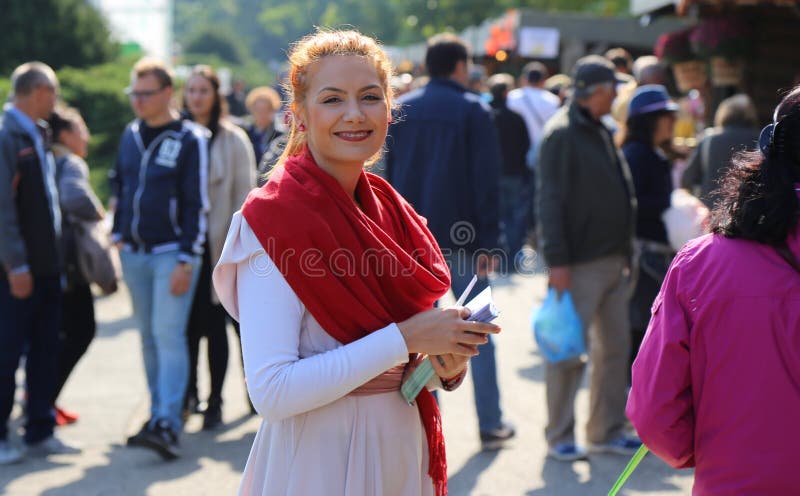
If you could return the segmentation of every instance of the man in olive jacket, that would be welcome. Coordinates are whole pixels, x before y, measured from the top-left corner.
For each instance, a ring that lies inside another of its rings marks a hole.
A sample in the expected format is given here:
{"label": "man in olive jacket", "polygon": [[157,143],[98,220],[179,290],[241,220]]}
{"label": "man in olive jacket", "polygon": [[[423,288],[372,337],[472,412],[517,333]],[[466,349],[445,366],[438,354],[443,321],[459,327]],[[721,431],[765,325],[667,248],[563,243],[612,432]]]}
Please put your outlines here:
{"label": "man in olive jacket", "polygon": [[[579,60],[574,71],[574,95],[570,104],[560,109],[546,125],[540,151],[536,198],[540,249],[550,269],[549,284],[560,293],[570,291],[584,327],[592,367],[590,379],[590,414],[587,426],[587,437],[591,450],[630,454],[640,446],[639,440],[624,435],[628,356],[630,344],[628,317],[628,286],[626,276],[632,249],[636,205],[632,179],[626,162],[614,145],[611,133],[600,120],[609,112],[616,93],[614,67],[600,56],[588,56]],[[549,446],[549,456],[559,460],[574,460],[586,457],[586,451],[574,442],[574,400],[582,379],[585,363],[581,358],[556,363],[546,363],[546,387],[549,418],[545,433]]]}

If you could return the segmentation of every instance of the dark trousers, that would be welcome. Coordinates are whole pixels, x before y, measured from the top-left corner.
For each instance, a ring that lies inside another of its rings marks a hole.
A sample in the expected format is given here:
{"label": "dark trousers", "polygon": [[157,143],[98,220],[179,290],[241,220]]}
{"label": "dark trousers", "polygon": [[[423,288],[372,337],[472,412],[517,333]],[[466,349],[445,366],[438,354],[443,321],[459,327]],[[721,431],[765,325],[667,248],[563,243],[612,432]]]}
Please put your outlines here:
{"label": "dark trousers", "polygon": [[222,390],[227,369],[229,353],[226,329],[227,321],[227,313],[222,305],[211,303],[211,279],[212,269],[208,246],[206,246],[199,278],[187,329],[187,336],[190,362],[189,379],[186,394],[186,399],[192,398],[197,399],[197,369],[200,338],[206,336],[207,342],[208,365],[211,378],[211,389],[208,401],[209,407],[218,407],[222,401]]}
{"label": "dark trousers", "polygon": [[526,176],[503,176],[500,180],[500,214],[503,248],[507,255],[507,259],[500,270],[510,270],[514,268],[514,262],[516,254],[523,246],[526,240],[526,235],[531,221],[533,188]]}
{"label": "dark trousers", "polygon": [[59,277],[34,277],[33,292],[27,299],[17,299],[12,296],[7,278],[3,275],[0,279],[0,439],[6,439],[8,434],[8,421],[13,407],[16,384],[15,375],[23,350],[27,345],[26,371],[27,393],[27,418],[25,441],[29,444],[38,442],[52,435],[54,423],[52,403],[56,380],[62,305],[62,291]]}
{"label": "dark trousers", "polygon": [[96,326],[93,297],[89,284],[83,284],[74,286],[63,293],[63,308],[61,326],[61,351],[59,356],[57,381],[55,387],[53,402],[54,404],[74,368],[77,363],[87,350],[96,333]]}
{"label": "dark trousers", "polygon": [[671,254],[660,253],[646,248],[640,248],[637,253],[637,265],[638,269],[635,287],[629,303],[629,315],[631,327],[631,347],[628,365],[632,366],[645,335],[651,316],[651,307],[659,292],[673,258]]}

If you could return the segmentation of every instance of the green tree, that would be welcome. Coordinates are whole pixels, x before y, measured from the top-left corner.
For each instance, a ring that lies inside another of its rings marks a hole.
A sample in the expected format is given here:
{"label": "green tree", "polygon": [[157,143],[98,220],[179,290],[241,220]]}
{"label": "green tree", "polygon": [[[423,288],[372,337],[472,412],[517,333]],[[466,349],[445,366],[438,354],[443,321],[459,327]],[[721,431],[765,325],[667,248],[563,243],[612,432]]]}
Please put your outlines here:
{"label": "green tree", "polygon": [[224,61],[234,64],[242,64],[247,57],[247,48],[243,46],[242,42],[236,38],[227,31],[216,28],[208,28],[196,32],[186,43],[184,47],[185,54],[206,54],[215,55]]}
{"label": "green tree", "polygon": [[232,33],[246,45],[253,56],[261,60],[282,59],[291,42],[314,30],[315,26],[332,27],[353,27],[388,44],[405,44],[419,42],[434,34],[445,30],[458,31],[498,16],[513,8],[533,8],[542,10],[585,11],[606,15],[628,13],[630,0],[313,0],[176,0],[176,35],[178,40],[184,43],[189,39],[194,29],[203,29],[210,25]]}
{"label": "green tree", "polygon": [[119,50],[118,45],[111,40],[110,33],[105,20],[99,12],[85,0],[5,0],[0,18],[0,32],[4,34],[0,47],[0,69],[5,74],[21,63],[30,60],[41,60],[56,68],[64,66],[84,67],[109,61],[116,56]]}

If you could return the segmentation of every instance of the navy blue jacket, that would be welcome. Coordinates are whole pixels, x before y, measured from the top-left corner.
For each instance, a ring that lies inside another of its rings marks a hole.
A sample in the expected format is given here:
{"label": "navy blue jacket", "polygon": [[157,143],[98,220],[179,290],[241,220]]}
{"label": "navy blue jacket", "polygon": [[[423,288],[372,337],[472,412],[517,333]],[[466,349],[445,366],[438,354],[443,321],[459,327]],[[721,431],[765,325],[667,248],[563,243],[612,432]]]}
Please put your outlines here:
{"label": "navy blue jacket", "polygon": [[179,259],[191,261],[195,255],[202,254],[207,228],[207,213],[209,206],[207,193],[208,161],[208,130],[189,121],[181,121],[180,131],[164,130],[145,149],[140,132],[140,121],[136,120],[127,126],[121,137],[115,168],[111,176],[112,188],[118,200],[115,213],[113,233],[115,240],[120,240],[136,249],[159,252],[163,251],[180,250]]}
{"label": "navy blue jacket", "polygon": [[390,128],[387,140],[386,171],[388,180],[428,221],[428,226],[442,249],[465,249],[469,251],[497,248],[499,229],[498,195],[501,164],[499,141],[489,108],[479,97],[451,80],[434,78],[424,87],[404,95],[399,100],[401,107]]}
{"label": "navy blue jacket", "polygon": [[629,141],[623,145],[622,150],[632,174],[638,206],[636,226],[636,237],[668,244],[666,229],[661,217],[663,213],[670,205],[670,198],[673,187],[671,172],[671,164],[664,154],[655,150],[652,145],[636,141]]}

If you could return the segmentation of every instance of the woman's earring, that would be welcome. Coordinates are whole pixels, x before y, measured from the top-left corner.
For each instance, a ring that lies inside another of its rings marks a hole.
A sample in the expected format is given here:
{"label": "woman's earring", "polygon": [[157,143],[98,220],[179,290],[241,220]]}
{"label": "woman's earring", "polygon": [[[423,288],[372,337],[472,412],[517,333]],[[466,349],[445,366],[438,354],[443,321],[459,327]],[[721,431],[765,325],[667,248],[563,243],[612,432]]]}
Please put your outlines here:
{"label": "woman's earring", "polygon": [[297,130],[301,132],[305,132],[306,130],[306,129],[305,125],[301,123],[301,124],[298,125]]}

